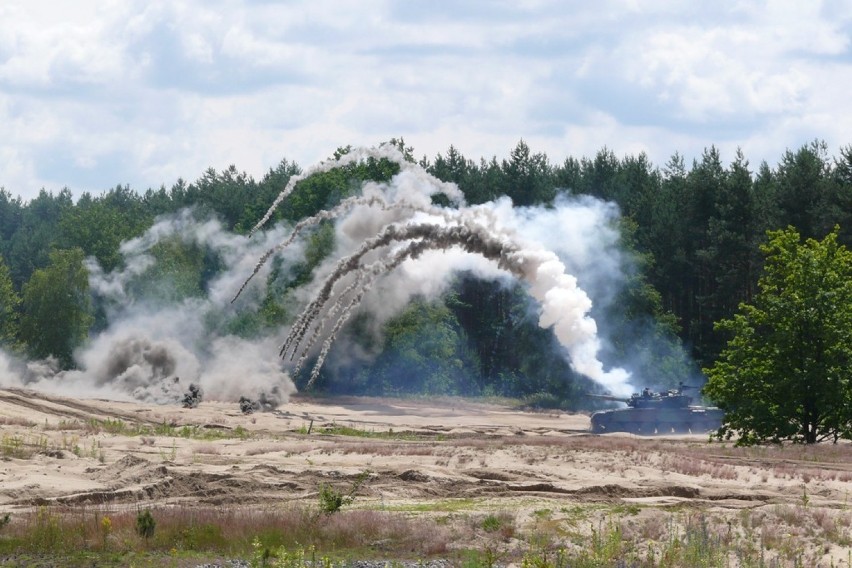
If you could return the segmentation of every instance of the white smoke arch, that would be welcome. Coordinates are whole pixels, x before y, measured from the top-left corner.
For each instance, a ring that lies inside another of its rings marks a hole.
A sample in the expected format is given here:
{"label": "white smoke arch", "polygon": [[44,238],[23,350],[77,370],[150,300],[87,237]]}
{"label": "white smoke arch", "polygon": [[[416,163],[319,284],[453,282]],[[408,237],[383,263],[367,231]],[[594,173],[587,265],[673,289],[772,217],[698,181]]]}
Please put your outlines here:
{"label": "white smoke arch", "polygon": [[[325,336],[308,384],[313,384],[337,334],[353,311],[360,305],[378,278],[390,278],[401,266],[417,261],[425,252],[455,249],[483,257],[525,283],[531,296],[540,304],[539,326],[553,329],[558,342],[567,350],[571,368],[602,385],[614,394],[622,396],[633,392],[628,371],[620,368],[606,370],[598,357],[601,345],[595,320],[590,315],[592,301],[557,254],[535,239],[533,231],[525,230],[535,214],[531,209],[517,209],[506,199],[467,208],[457,187],[438,180],[420,167],[404,160],[401,154],[383,146],[378,149],[360,149],[344,156],[340,163],[324,162],[310,172],[322,171],[366,157],[385,158],[399,164],[401,171],[387,183],[365,183],[363,195],[347,199],[336,207],[300,222],[288,238],[268,251],[257,265],[256,271],[273,255],[294,242],[300,232],[325,220],[337,219],[338,247],[335,258],[319,269],[315,294],[294,322],[279,351],[283,358],[297,359],[296,368],[300,369],[321,336]],[[444,208],[432,205],[430,197],[440,193],[451,195],[458,207]],[[294,188],[294,181],[281,192],[256,228],[261,226]],[[600,222],[603,217],[587,204],[581,215],[587,223]],[[435,270],[433,278],[446,278],[448,270]]]}

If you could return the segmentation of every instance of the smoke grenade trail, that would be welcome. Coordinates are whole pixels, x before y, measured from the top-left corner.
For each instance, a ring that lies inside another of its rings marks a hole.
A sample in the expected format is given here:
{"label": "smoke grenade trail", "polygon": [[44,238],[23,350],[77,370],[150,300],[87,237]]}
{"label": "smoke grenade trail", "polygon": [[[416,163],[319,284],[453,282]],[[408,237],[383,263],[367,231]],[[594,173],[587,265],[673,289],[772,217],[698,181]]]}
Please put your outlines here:
{"label": "smoke grenade trail", "polygon": [[[405,160],[400,150],[391,144],[384,144],[376,148],[356,148],[336,159],[326,160],[310,168],[303,174],[292,176],[285,187],[278,195],[262,218],[251,230],[248,235],[252,235],[269,221],[275,210],[286,197],[292,193],[297,183],[315,174],[325,172],[354,163],[364,159],[386,159],[399,165],[403,172],[410,171],[426,173],[421,168]],[[455,185],[435,180],[438,191],[445,194],[452,202],[460,203],[464,201],[463,196]]]}
{"label": "smoke grenade trail", "polygon": [[[527,284],[530,295],[540,304],[539,326],[553,329],[558,340],[566,349],[573,368],[621,396],[632,392],[627,372],[617,367],[606,372],[597,356],[601,346],[595,321],[590,316],[591,300],[557,255],[531,236],[523,218],[531,210],[518,210],[505,200],[474,207],[440,208],[421,198],[445,190],[447,184],[440,182],[420,168],[401,159],[400,155],[378,151],[378,155],[398,162],[402,170],[387,184],[368,184],[361,199],[353,198],[298,225],[291,236],[275,248],[276,253],[295,241],[296,233],[323,220],[337,218],[339,241],[351,241],[355,248],[347,255],[341,246],[342,258],[332,263],[314,296],[295,320],[280,348],[280,356],[291,361],[298,356],[297,369],[301,368],[318,339],[326,334],[308,384],[313,384],[337,335],[356,308],[362,303],[379,276],[390,277],[404,263],[418,259],[425,252],[457,249],[483,258]],[[293,189],[288,185],[267,213],[266,217]],[[584,215],[600,223],[601,217],[589,206]],[[341,163],[325,162],[312,171],[325,171]],[[355,156],[374,155],[367,151],[358,151]],[[372,193],[378,189],[384,192],[381,198]],[[377,254],[382,260],[366,261]],[[390,210],[397,216],[389,219],[386,215]],[[443,276],[447,270],[437,270]]]}

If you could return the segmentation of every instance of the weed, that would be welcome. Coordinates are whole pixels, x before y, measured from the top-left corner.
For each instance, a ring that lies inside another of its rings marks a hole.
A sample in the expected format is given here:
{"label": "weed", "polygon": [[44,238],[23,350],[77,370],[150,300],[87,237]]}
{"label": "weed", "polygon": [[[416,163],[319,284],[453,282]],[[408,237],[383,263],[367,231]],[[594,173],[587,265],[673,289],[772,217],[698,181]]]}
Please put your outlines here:
{"label": "weed", "polygon": [[112,531],[112,519],[108,516],[104,516],[101,520],[101,531],[102,535],[103,547],[105,548],[107,547],[108,539]]}
{"label": "weed", "polygon": [[501,520],[495,515],[490,514],[483,519],[481,524],[482,528],[485,532],[495,532],[501,528],[502,524]]}

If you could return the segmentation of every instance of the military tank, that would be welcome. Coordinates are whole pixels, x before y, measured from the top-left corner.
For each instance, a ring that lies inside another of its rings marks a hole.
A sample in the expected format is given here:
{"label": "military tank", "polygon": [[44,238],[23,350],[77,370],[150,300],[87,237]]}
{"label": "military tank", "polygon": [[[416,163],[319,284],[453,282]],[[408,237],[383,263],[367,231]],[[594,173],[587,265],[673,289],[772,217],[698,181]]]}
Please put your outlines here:
{"label": "military tank", "polygon": [[686,389],[695,388],[681,384],[677,389],[661,392],[654,392],[647,388],[641,393],[635,393],[628,398],[617,397],[608,395],[589,395],[596,398],[627,403],[627,408],[612,409],[595,412],[591,417],[591,431],[595,433],[624,432],[643,435],[654,435],[684,433],[700,434],[718,430],[725,412],[718,408],[692,405],[693,398],[683,393]]}

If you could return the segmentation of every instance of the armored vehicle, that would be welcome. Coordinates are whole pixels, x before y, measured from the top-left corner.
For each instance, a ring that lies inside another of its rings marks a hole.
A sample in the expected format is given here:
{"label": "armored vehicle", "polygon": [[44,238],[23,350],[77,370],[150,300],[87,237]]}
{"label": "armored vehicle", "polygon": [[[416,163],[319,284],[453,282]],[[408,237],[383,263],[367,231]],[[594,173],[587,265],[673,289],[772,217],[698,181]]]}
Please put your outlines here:
{"label": "armored vehicle", "polygon": [[627,408],[614,409],[595,412],[591,417],[591,429],[593,433],[624,432],[645,435],[684,433],[706,433],[720,428],[724,412],[718,408],[691,405],[693,398],[683,393],[685,389],[692,388],[681,384],[678,388],[664,392],[654,392],[647,388],[641,393],[635,393],[628,398],[623,398],[606,395],[589,395],[598,398],[627,403]]}

